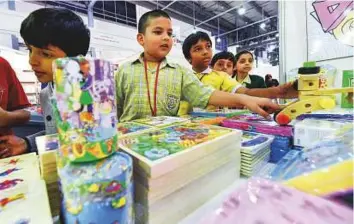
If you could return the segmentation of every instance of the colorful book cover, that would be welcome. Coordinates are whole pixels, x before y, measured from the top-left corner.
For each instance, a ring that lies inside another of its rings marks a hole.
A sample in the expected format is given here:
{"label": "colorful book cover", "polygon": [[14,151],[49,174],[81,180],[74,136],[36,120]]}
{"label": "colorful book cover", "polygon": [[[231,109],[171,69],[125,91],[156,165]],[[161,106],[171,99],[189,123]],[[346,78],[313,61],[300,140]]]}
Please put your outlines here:
{"label": "colorful book cover", "polygon": [[166,173],[171,172],[177,168],[189,163],[196,159],[201,158],[214,152],[221,148],[230,147],[234,145],[237,150],[238,144],[242,132],[212,125],[204,125],[196,123],[185,123],[176,125],[146,132],[136,135],[128,136],[119,140],[119,147],[123,150],[132,155],[137,163],[136,164],[135,171],[140,170],[149,176],[158,176]]}
{"label": "colorful book cover", "polygon": [[159,116],[155,117],[150,117],[134,120],[134,123],[137,123],[154,127],[164,127],[169,126],[180,123],[187,122],[188,120],[189,119],[179,117],[163,116]]}
{"label": "colorful book cover", "polygon": [[152,127],[147,125],[131,122],[125,122],[123,123],[118,123],[118,127],[117,125],[118,131],[118,136],[124,136],[126,135],[139,133],[143,131],[145,131],[152,128]]}
{"label": "colorful book cover", "polygon": [[196,108],[194,108],[190,115],[194,117],[228,117],[228,118],[239,115],[250,113],[248,110],[231,109],[225,108],[212,110],[208,110]]}

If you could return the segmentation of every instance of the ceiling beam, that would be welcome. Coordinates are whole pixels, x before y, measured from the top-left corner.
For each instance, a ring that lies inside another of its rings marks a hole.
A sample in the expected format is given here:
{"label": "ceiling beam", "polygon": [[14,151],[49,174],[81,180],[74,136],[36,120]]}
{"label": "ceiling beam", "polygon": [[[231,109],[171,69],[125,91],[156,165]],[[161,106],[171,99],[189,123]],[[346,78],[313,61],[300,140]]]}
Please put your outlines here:
{"label": "ceiling beam", "polygon": [[266,17],[270,17],[269,13],[267,12],[260,6],[254,1],[251,1],[247,3],[250,4],[261,16]]}
{"label": "ceiling beam", "polygon": [[[170,7],[171,8],[166,9],[165,11],[169,13],[171,17],[185,22],[191,24],[193,24],[193,17],[188,15],[187,13],[183,13]],[[147,8],[151,9],[156,9],[156,3],[157,2],[143,1],[129,1],[130,3],[141,6]],[[209,23],[204,23],[203,25],[197,27],[210,31],[219,29],[218,28],[218,27]],[[165,5],[164,5],[159,2],[158,3],[157,3],[162,9]],[[196,22],[202,22],[201,20],[195,19]]]}
{"label": "ceiling beam", "polygon": [[178,0],[174,0],[169,3],[169,4],[162,8],[162,10],[165,10],[177,1]]}
{"label": "ceiling beam", "polygon": [[[218,15],[211,11],[210,11],[206,8],[202,6],[196,2],[194,2],[194,4],[195,12],[196,12],[205,16],[207,16],[207,18],[212,17]],[[230,29],[231,27],[231,29],[235,27],[234,24],[225,19],[221,18],[220,19],[220,24],[221,24],[226,27]],[[187,6],[192,9],[193,9],[193,2],[189,2],[185,1],[180,3]]]}

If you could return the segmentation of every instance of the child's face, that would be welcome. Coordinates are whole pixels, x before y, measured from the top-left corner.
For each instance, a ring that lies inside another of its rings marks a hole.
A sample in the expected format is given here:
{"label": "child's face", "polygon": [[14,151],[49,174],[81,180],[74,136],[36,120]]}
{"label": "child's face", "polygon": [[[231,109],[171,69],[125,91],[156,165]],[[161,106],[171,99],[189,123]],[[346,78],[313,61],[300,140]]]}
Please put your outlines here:
{"label": "child's face", "polygon": [[238,72],[247,73],[251,70],[252,70],[253,64],[253,60],[252,55],[251,55],[248,53],[241,55],[236,63],[236,69]]}
{"label": "child's face", "polygon": [[60,48],[50,45],[49,44],[47,48],[39,48],[35,47],[32,45],[27,45],[28,48],[30,52],[29,55],[29,63],[31,66],[33,71],[34,71],[37,78],[41,83],[47,83],[53,81],[53,77],[52,64],[53,60],[54,60],[58,58],[66,57],[66,55]]}
{"label": "child's face", "polygon": [[227,59],[220,59],[214,64],[213,69],[217,71],[221,71],[225,72],[231,76],[233,75],[233,62]]}
{"label": "child's face", "polygon": [[203,40],[199,40],[198,42],[191,47],[190,52],[190,57],[191,55],[190,62],[192,66],[192,67],[197,69],[204,70],[208,67],[212,57],[212,46],[210,42],[208,41]]}
{"label": "child's face", "polygon": [[165,58],[170,51],[172,47],[172,33],[173,33],[171,20],[167,18],[163,17],[156,18],[150,19],[149,24],[146,28],[145,34],[139,33],[137,39],[139,43],[144,49],[144,55],[147,60],[154,61],[160,61]]}

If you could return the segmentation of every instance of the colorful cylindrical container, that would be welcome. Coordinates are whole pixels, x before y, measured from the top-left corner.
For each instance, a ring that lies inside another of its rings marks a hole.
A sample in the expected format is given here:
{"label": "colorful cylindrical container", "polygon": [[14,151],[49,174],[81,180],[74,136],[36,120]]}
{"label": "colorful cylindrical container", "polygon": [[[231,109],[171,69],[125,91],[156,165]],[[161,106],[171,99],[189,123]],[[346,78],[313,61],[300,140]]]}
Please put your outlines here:
{"label": "colorful cylindrical container", "polygon": [[60,178],[61,191],[63,196],[62,205],[62,216],[64,223],[70,224],[73,223],[86,223],[129,224],[134,223],[133,203],[132,160],[130,156],[124,153],[117,152],[109,157],[98,161],[86,163],[68,163],[58,171]]}
{"label": "colorful cylindrical container", "polygon": [[53,101],[53,111],[56,121],[60,146],[59,154],[63,159],[67,159],[71,162],[86,162],[93,161],[107,157],[117,150],[117,119],[115,93],[115,86],[112,65],[107,61],[96,59],[87,59],[83,57],[73,57],[71,58],[61,58],[54,61],[53,65],[55,89]]}

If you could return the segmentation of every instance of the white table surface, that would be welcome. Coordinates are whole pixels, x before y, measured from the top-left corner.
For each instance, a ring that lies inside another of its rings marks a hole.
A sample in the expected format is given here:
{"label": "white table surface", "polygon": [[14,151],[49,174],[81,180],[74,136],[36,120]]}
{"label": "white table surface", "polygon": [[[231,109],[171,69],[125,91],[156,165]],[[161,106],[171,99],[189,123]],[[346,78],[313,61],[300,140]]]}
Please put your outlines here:
{"label": "white table surface", "polygon": [[181,221],[180,220],[179,224],[196,224],[200,222],[205,216],[211,213],[217,209],[221,206],[223,201],[236,189],[241,185],[241,184],[246,183],[247,179],[246,178],[242,178],[237,180],[228,187],[201,206],[196,210]]}

